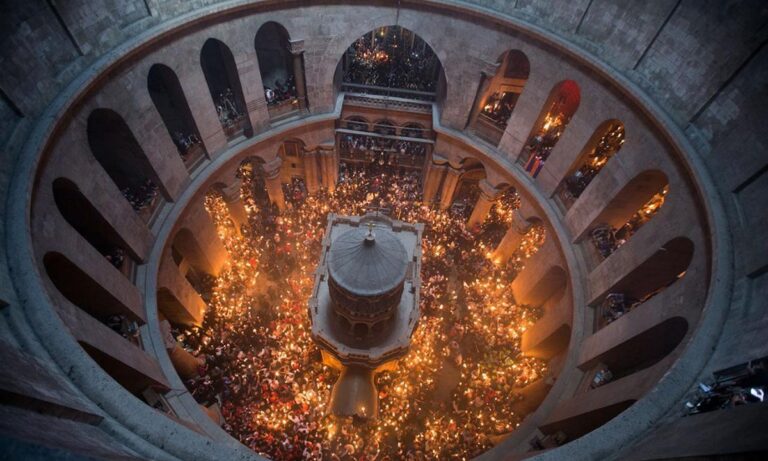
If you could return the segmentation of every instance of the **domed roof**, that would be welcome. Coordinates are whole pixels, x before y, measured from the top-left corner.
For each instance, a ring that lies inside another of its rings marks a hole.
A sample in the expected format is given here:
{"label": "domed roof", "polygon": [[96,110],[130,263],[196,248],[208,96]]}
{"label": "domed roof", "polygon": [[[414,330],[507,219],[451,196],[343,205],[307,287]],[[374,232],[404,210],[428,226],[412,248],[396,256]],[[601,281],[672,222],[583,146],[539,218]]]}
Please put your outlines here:
{"label": "domed roof", "polygon": [[404,246],[391,230],[383,227],[379,227],[369,233],[369,229],[362,227],[346,231],[334,240],[331,246],[328,265],[330,276],[339,287],[353,295],[364,297],[372,297],[387,293],[401,285],[405,279],[408,263],[408,256]]}

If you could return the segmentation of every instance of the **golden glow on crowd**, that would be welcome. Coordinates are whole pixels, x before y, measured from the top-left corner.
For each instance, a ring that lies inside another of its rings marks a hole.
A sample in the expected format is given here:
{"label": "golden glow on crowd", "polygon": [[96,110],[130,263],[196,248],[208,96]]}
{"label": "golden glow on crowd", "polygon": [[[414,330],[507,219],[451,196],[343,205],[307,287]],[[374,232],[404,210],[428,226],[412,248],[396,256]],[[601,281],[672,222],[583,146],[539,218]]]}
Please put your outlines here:
{"label": "golden glow on crowd", "polygon": [[[502,196],[481,228],[470,232],[465,226],[466,216],[420,203],[420,180],[415,176],[343,171],[335,193],[308,194],[287,189],[288,209],[280,213],[270,204],[260,175],[249,163],[241,167],[242,191],[250,223],[239,232],[229,218],[227,206],[221,196],[209,193],[205,203],[232,258],[227,269],[211,283],[211,292],[204,296],[210,305],[202,327],[176,332],[180,341],[190,350],[207,358],[199,377],[186,382],[197,401],[205,405],[220,405],[227,431],[256,452],[273,459],[388,460],[415,459],[468,459],[486,450],[518,426],[524,415],[516,410],[522,388],[543,376],[546,362],[521,355],[520,338],[541,314],[537,309],[516,304],[509,286],[515,275],[545,239],[541,227],[530,231],[507,265],[493,264],[488,258],[510,224],[519,199],[513,191]],[[372,421],[341,420],[327,413],[326,407],[337,372],[321,363],[319,349],[311,339],[307,306],[328,212],[357,216],[372,208],[388,210],[394,219],[424,223],[421,299],[421,319],[408,354],[395,369],[377,374],[380,403],[379,419]]]}

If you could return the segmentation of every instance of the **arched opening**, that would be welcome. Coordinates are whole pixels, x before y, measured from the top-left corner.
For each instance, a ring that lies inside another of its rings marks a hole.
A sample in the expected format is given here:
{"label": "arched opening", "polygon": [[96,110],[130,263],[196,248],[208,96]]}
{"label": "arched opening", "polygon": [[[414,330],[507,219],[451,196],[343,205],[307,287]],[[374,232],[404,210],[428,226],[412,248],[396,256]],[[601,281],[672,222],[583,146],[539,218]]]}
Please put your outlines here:
{"label": "arched opening", "polygon": [[580,101],[580,90],[578,84],[572,80],[565,80],[554,86],[533,128],[519,157],[519,161],[534,178],[538,175],[568,124],[578,108]]}
{"label": "arched opening", "polygon": [[620,280],[598,298],[595,320],[597,329],[602,328],[627,313],[639,307],[655,296],[659,294],[684,276],[693,257],[694,245],[692,241],[684,237],[678,237],[667,242],[649,257]]}
{"label": "arched opening", "polygon": [[683,317],[672,317],[624,341],[586,363],[582,364],[580,368],[588,372],[585,377],[592,380],[588,389],[594,389],[629,376],[635,373],[653,366],[675,350],[685,336],[688,330],[688,323]]}
{"label": "arched opening", "polygon": [[356,131],[361,131],[365,132],[369,131],[370,122],[363,117],[359,116],[353,116],[348,118],[344,121],[343,128]]}
{"label": "arched opening", "polygon": [[569,171],[556,190],[556,195],[567,210],[581,195],[587,187],[608,162],[621,148],[625,141],[624,125],[619,120],[609,120],[604,122],[597,128],[577,159],[574,165]]}
{"label": "arched opening", "polygon": [[147,86],[150,96],[168,131],[187,169],[192,170],[206,155],[205,149],[198,129],[177,76],[171,68],[162,64],[154,64],[150,69],[147,79]]}
{"label": "arched opening", "polygon": [[580,437],[598,428],[617,416],[631,406],[636,401],[631,399],[605,406],[570,418],[544,425],[539,428],[545,435],[557,435],[556,439],[562,444],[566,442]]}
{"label": "arched opening", "polygon": [[171,247],[171,254],[172,258],[178,267],[180,272],[187,280],[194,289],[206,300],[212,289],[212,284],[214,281],[214,274],[217,272],[214,266],[214,262],[210,260],[210,255],[201,246],[199,241],[190,229],[182,228],[175,235]]}
{"label": "arched opening", "polygon": [[426,138],[427,131],[421,124],[415,123],[408,123],[401,128],[401,136],[405,137],[416,138]]}
{"label": "arched opening", "polygon": [[386,136],[394,136],[396,133],[396,128],[395,123],[389,120],[385,119],[381,119],[374,122],[373,127],[373,131],[378,134]]}
{"label": "arched opening", "polygon": [[[294,57],[291,51],[290,36],[283,26],[270,20],[260,27],[255,37],[255,47],[266,101],[270,117],[273,121],[292,114],[300,110],[299,93],[297,86],[295,58],[301,60],[301,56]],[[299,72],[304,72],[297,62]]]}
{"label": "arched opening", "polygon": [[141,147],[123,118],[115,112],[109,109],[94,109],[89,116],[87,123],[87,133],[89,145],[92,153],[96,159],[120,190],[123,195],[142,218],[149,222],[154,211],[162,201],[158,194],[160,181]]}
{"label": "arched opening", "polygon": [[249,137],[254,133],[247,114],[246,105],[234,57],[229,48],[221,41],[211,38],[206,41],[201,51],[201,65],[214,106],[217,112],[220,123],[228,139],[232,140],[242,135]]}
{"label": "arched opening", "polygon": [[339,86],[341,91],[349,93],[363,93],[369,95],[386,96],[427,101],[438,101],[445,93],[445,78],[440,61],[430,46],[421,37],[407,29],[397,25],[381,27],[369,32],[358,39],[347,49],[338,64],[334,80]]}
{"label": "arched opening", "polygon": [[271,212],[274,205],[268,194],[263,164],[265,163],[262,158],[253,156],[243,160],[238,168],[237,175],[242,181],[241,195],[246,205],[246,209],[250,226],[255,229],[258,228],[273,229],[275,225],[274,221],[269,218],[277,212]]}
{"label": "arched opening", "polygon": [[497,61],[498,67],[495,75],[482,77],[475,103],[468,122],[468,128],[479,137],[494,145],[499,143],[529,76],[530,66],[527,56],[521,50],[509,50],[501,55]]}
{"label": "arched opening", "polygon": [[139,258],[114,228],[89,201],[72,181],[64,178],[57,178],[52,184],[54,200],[61,214],[68,223],[116,268],[130,280],[133,275],[133,270]]}
{"label": "arched opening", "polygon": [[145,323],[142,312],[138,312],[126,305],[84,271],[62,254],[57,252],[48,252],[42,260],[48,277],[60,293],[70,302],[100,322],[127,337],[128,330],[135,332],[135,324],[141,324]]}
{"label": "arched opening", "polygon": [[667,177],[663,172],[656,170],[649,170],[639,174],[626,184],[621,190],[608,204],[593,222],[590,233],[591,238],[594,245],[601,257],[606,258],[628,241],[633,235],[656,215],[664,204],[669,190]]}
{"label": "arched opening", "polygon": [[[486,176],[485,168],[479,160],[472,158],[466,158],[461,163],[461,172],[456,186],[451,199],[450,211],[460,216],[465,220],[468,219],[479,197],[481,192],[479,184]],[[444,184],[445,193],[450,193],[449,188],[451,184]]]}

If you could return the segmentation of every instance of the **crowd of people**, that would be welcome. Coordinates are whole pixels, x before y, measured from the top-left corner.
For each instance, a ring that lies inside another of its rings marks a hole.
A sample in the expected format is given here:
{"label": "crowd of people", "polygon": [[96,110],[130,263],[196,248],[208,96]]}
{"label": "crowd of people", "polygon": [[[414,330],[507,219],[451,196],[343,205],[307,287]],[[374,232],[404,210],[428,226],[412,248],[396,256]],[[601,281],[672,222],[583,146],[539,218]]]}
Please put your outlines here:
{"label": "crowd of people", "polygon": [[415,166],[422,167],[426,159],[427,151],[427,144],[419,142],[360,135],[344,134],[339,140],[340,157],[345,160],[359,161],[391,166]]}
{"label": "crowd of people", "polygon": [[276,105],[284,101],[296,99],[297,95],[295,80],[294,75],[289,75],[284,82],[278,79],[272,87],[264,85],[265,98],[268,105]]}
{"label": "crowd of people", "polygon": [[134,210],[139,211],[144,209],[150,205],[157,196],[159,188],[151,179],[147,179],[140,184],[135,186],[127,186],[122,189],[121,190],[122,195],[126,198]]}
{"label": "crowd of people", "polygon": [[231,88],[228,88],[219,94],[216,101],[216,109],[220,123],[223,127],[231,129],[236,127],[245,117],[245,113],[243,109],[236,99],[234,94]]}
{"label": "crowd of people", "polygon": [[183,161],[186,161],[192,150],[203,145],[197,133],[185,134],[179,131],[175,131],[173,136],[173,140],[181,156]]}
{"label": "crowd of people", "polygon": [[440,63],[433,51],[418,37],[412,42],[404,41],[402,28],[395,26],[378,31],[373,31],[354,42],[347,53],[343,77],[343,82],[362,85],[432,92],[436,91]]}
{"label": "crowd of people", "polygon": [[510,92],[497,92],[490,96],[486,102],[482,110],[482,114],[486,116],[502,129],[506,127],[508,121],[513,111],[520,93]]}
{"label": "crowd of people", "polygon": [[608,257],[620,247],[627,242],[632,235],[636,232],[658,212],[664,203],[669,190],[668,186],[665,186],[645,203],[642,207],[635,212],[625,224],[616,229],[605,223],[597,225],[591,232],[591,238],[594,245],[599,254],[604,258]]}
{"label": "crowd of people", "polygon": [[[500,203],[492,209],[486,225],[470,232],[462,217],[420,203],[420,176],[416,174],[368,174],[365,169],[345,169],[334,193],[301,194],[280,215],[270,202],[260,173],[247,163],[241,170],[243,193],[250,224],[237,231],[228,216],[226,204],[219,195],[210,195],[205,203],[232,258],[227,269],[214,281],[202,327],[174,330],[178,341],[206,361],[199,375],[186,383],[193,396],[204,405],[220,404],[227,431],[254,451],[276,460],[387,460],[466,459],[488,449],[498,438],[512,431],[525,415],[518,413],[519,389],[540,378],[546,371],[546,362],[521,355],[519,338],[540,316],[538,309],[516,304],[508,284],[542,240],[526,240],[513,257],[514,265],[496,265],[487,258],[500,238],[498,228],[510,222],[516,202]],[[311,340],[307,309],[328,212],[358,216],[371,209],[389,210],[393,219],[424,223],[420,323],[413,337],[411,350],[394,370],[377,374],[380,404],[379,418],[373,421],[340,419],[328,414],[326,406],[338,371],[321,363],[319,347]]]}
{"label": "crowd of people", "polygon": [[607,163],[610,158],[617,153],[625,141],[624,130],[623,124],[618,123],[610,125],[604,135],[600,138],[592,151],[587,157],[583,164],[579,168],[566,178],[564,182],[565,188],[570,200],[578,198],[595,177]]}

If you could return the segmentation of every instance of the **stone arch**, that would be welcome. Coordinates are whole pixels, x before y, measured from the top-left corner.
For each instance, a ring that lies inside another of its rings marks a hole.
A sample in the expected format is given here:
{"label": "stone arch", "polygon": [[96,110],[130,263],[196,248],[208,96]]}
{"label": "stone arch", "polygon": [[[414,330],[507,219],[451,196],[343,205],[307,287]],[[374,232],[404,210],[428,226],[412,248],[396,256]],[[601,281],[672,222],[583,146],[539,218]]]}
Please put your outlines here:
{"label": "stone arch", "polygon": [[[602,293],[598,293],[592,304],[600,307],[596,311],[596,323],[598,328],[605,326],[610,320],[642,305],[652,298],[665,290],[684,276],[694,256],[695,247],[692,241],[686,237],[676,237],[667,242],[623,277]],[[619,302],[618,299],[623,300],[623,305],[610,306],[610,302]]]}
{"label": "stone arch", "polygon": [[343,128],[344,128],[356,131],[370,131],[370,121],[364,117],[360,116],[350,116],[344,120]]}
{"label": "stone arch", "polygon": [[53,181],[52,186],[54,201],[59,211],[66,221],[73,228],[115,267],[128,277],[131,273],[133,266],[142,259],[122,237],[120,233],[101,214],[75,183],[66,178],[60,177]]}
{"label": "stone arch", "polygon": [[466,126],[479,137],[495,145],[499,143],[518,100],[524,89],[530,73],[530,63],[526,54],[519,50],[513,49],[502,53],[497,60],[497,67],[495,75],[482,75],[476,98]]}
{"label": "stone arch", "polygon": [[162,119],[167,130],[187,168],[191,169],[202,158],[207,154],[201,136],[181,85],[176,73],[169,67],[163,64],[157,63],[150,68],[147,77],[147,89],[151,99]]}
{"label": "stone arch", "polygon": [[[638,174],[625,184],[621,189],[594,218],[588,228],[600,254],[605,258],[617,248],[628,241],[641,227],[656,215],[665,202],[669,191],[667,174],[659,170],[646,170]],[[611,241],[603,242],[604,237]]]}
{"label": "stone arch", "polygon": [[170,199],[167,191],[161,188],[164,186],[150,163],[144,151],[123,118],[117,113],[111,109],[99,108],[91,112],[87,121],[87,137],[92,154],[131,205],[140,215],[145,213],[149,214],[159,205],[158,190],[161,189],[166,198]]}
{"label": "stone arch", "polygon": [[372,126],[374,132],[379,134],[384,135],[392,136],[396,134],[397,127],[396,123],[389,119],[383,118],[385,119],[379,119],[374,122]]}
{"label": "stone arch", "polygon": [[100,322],[105,323],[110,315],[123,315],[129,319],[144,324],[145,320],[143,312],[137,311],[120,301],[119,297],[114,296],[111,291],[103,286],[64,255],[58,252],[52,251],[45,254],[43,258],[43,265],[48,277],[61,295],[69,302]]}
{"label": "stone arch", "polygon": [[[394,96],[412,99],[441,102],[447,91],[445,73],[441,62],[431,46],[417,34],[406,28],[396,25],[384,25],[371,30],[353,42],[343,53],[337,64],[333,80],[336,91]],[[374,53],[383,51],[407,62],[409,72],[414,72],[420,68],[430,77],[416,84],[405,85],[401,82],[394,82],[386,79],[387,72],[368,71],[364,72],[355,68],[355,56],[367,52]],[[386,44],[397,43],[397,47],[392,48]]]}
{"label": "stone arch", "polygon": [[520,162],[531,176],[536,177],[540,171],[571,119],[578,109],[580,102],[580,86],[573,80],[563,80],[553,87],[538,117],[518,158]]}
{"label": "stone arch", "polygon": [[228,139],[234,139],[242,134],[248,137],[252,136],[253,130],[248,115],[247,108],[234,56],[228,46],[219,40],[210,37],[204,44],[200,53],[200,62],[213,104],[217,112],[220,123]]}
{"label": "stone arch", "polygon": [[616,119],[611,119],[605,121],[598,126],[561,182],[556,189],[556,194],[567,210],[570,207],[614,155],[618,153],[624,143],[625,137],[624,123]]}

